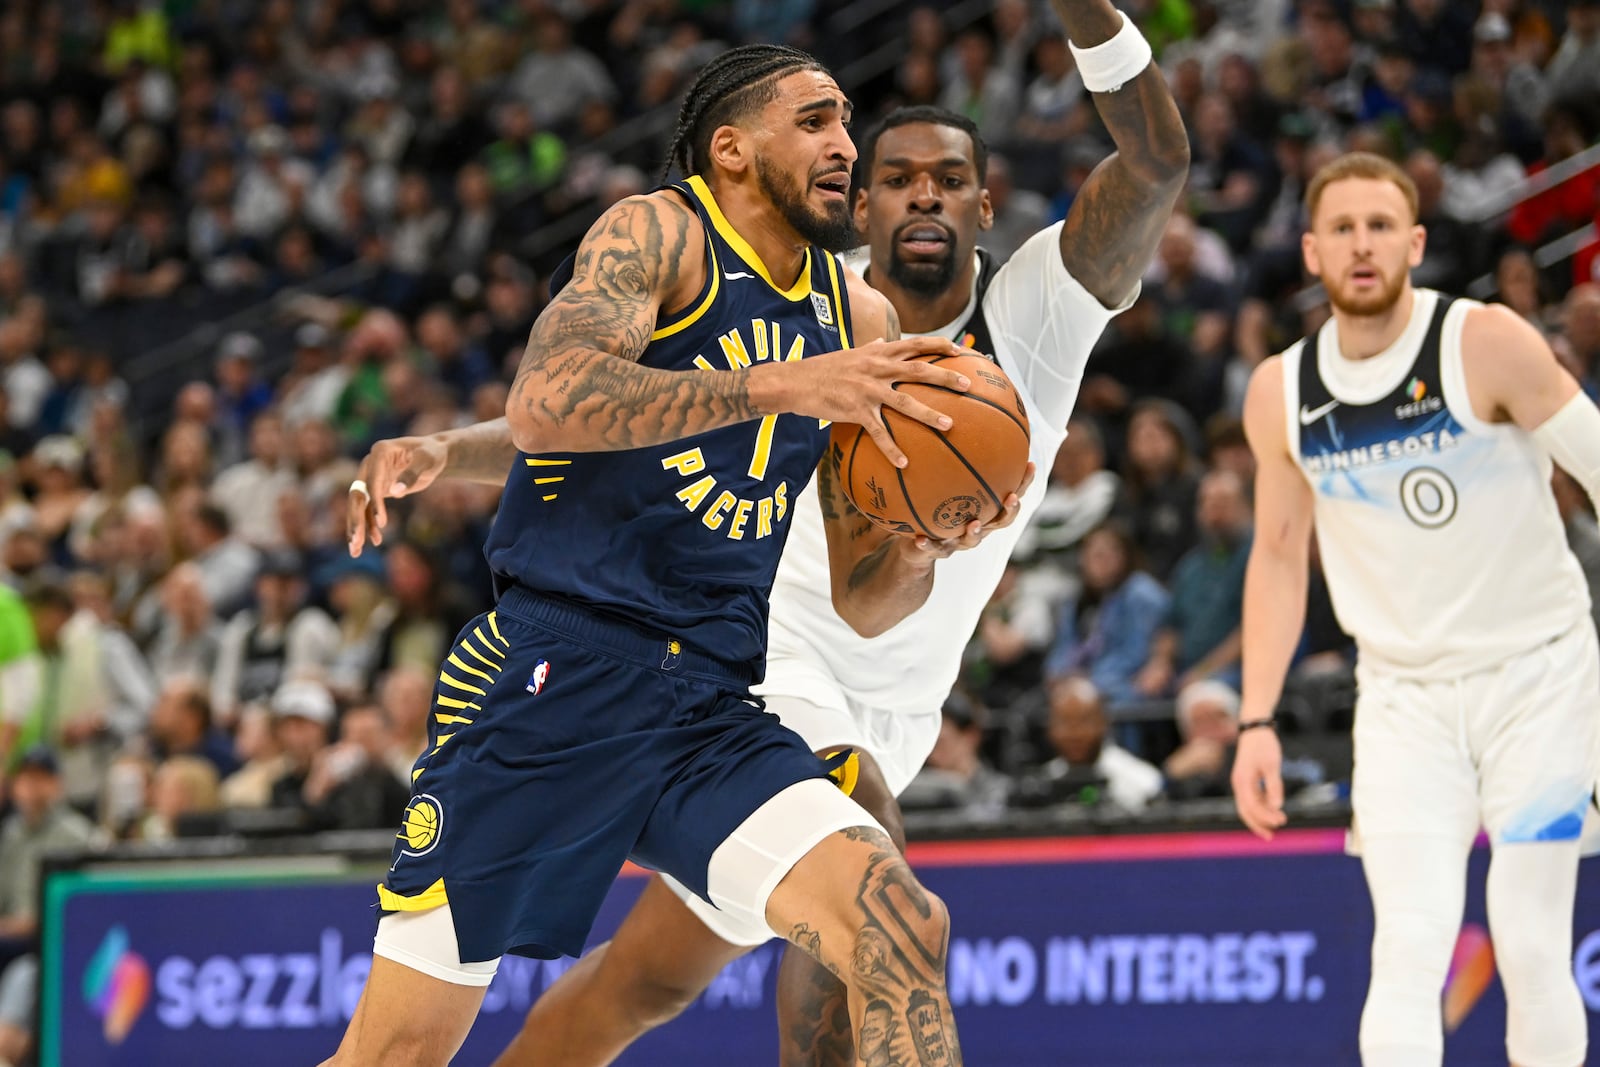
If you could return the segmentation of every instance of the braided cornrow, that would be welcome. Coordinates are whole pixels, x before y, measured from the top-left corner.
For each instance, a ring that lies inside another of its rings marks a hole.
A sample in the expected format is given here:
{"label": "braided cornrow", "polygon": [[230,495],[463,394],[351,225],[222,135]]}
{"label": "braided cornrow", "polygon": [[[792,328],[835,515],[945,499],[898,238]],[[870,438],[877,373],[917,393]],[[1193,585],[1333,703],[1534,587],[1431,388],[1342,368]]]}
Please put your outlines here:
{"label": "braided cornrow", "polygon": [[776,78],[798,70],[826,70],[814,57],[800,50],[778,45],[756,44],[733,48],[716,56],[702,68],[685,97],[663,171],[663,180],[675,166],[684,174],[700,173],[707,167],[711,137],[717,128],[738,121],[752,109],[763,106],[776,96]]}

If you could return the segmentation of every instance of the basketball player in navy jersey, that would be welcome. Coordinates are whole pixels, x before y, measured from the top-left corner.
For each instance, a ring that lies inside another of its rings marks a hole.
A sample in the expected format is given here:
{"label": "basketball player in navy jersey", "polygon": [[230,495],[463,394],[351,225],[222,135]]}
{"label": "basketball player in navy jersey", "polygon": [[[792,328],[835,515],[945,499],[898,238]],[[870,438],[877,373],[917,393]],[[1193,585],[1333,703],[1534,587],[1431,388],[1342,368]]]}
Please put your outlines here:
{"label": "basketball player in navy jersey", "polygon": [[608,887],[628,857],[665,872],[730,915],[780,933],[849,983],[849,1013],[863,1063],[961,1064],[944,978],[949,923],[942,903],[922,890],[884,829],[828,781],[826,764],[749,695],[764,668],[767,597],[796,499],[824,452],[830,420],[865,424],[892,461],[905,462],[880,422],[884,404],[935,427],[950,420],[892,388],[901,380],[965,389],[966,378],[910,357],[965,351],[943,337],[902,340],[891,308],[826,250],[851,243],[849,103],[820,64],[794,49],[749,45],[714,58],[691,87],[673,156],[689,179],[613,206],[580,244],[572,279],[539,317],[507,403],[507,423],[518,452],[486,549],[499,592],[496,608],[468,624],[446,658],[436,687],[430,749],[413,766],[413,792],[383,886],[372,973],[332,1065],[446,1064],[463,1042],[502,954],[577,955]]}
{"label": "basketball player in navy jersey", "polygon": [[1568,548],[1550,486],[1552,458],[1594,494],[1600,487],[1600,412],[1557,361],[1540,334],[1511,310],[1413,287],[1408,275],[1425,253],[1415,187],[1405,172],[1381,157],[1356,152],[1328,164],[1308,185],[1304,261],[1325,287],[1334,315],[1321,330],[1257,367],[1247,393],[1244,422],[1258,462],[1255,536],[1244,589],[1242,728],[1231,778],[1242,820],[1264,838],[1284,824],[1281,753],[1272,718],[1305,615],[1308,547],[1314,523],[1333,607],[1358,646],[1352,844],[1363,862],[1375,914],[1372,975],[1358,1039],[1365,1067],[1437,1067],[1443,1056],[1440,997],[1462,920],[1467,860],[1481,825],[1492,842],[1486,901],[1496,962],[1508,1002],[1506,1049],[1515,1067],[1576,1067],[1586,1059],[1586,1012],[1572,970],[1572,924],[1580,835],[1600,767],[1600,660],[1584,576]]}
{"label": "basketball player in navy jersey", "polygon": [[[910,330],[956,338],[995,357],[1018,387],[1029,407],[1035,463],[1049,463],[1062,439],[1088,353],[1112,314],[1131,301],[1186,174],[1187,136],[1161,76],[1132,38],[1138,33],[1104,0],[1056,4],[1085,69],[1113,58],[1122,72],[1098,82],[1093,100],[1119,148],[1086,184],[1065,223],[1045,228],[1003,265],[977,246],[992,216],[983,187],[987,152],[970,119],[936,108],[907,108],[893,114],[864,143],[855,212],[869,245],[845,258],[886,295]],[[897,795],[924,761],[939,728],[939,707],[978,615],[1043,487],[1036,486],[997,523],[941,544],[878,532],[848,505],[825,463],[801,500],[773,592],[768,676],[757,690],[780,717],[819,751],[850,744],[860,758],[853,795],[901,842]],[[651,882],[614,940],[588,954],[534,1006],[523,1033],[500,1063],[582,1065],[607,1063],[640,1033],[682,1011],[726,962],[771,935],[759,926],[743,927],[664,878]],[[363,463],[363,477],[375,492],[350,499],[352,551],[381,540],[385,495],[409,495],[444,475],[499,484],[512,455],[507,426],[500,421],[433,436],[382,442]],[[777,980],[783,1064],[855,1063],[843,985],[799,952],[786,952]],[[831,550],[842,539],[854,552],[841,571]]]}

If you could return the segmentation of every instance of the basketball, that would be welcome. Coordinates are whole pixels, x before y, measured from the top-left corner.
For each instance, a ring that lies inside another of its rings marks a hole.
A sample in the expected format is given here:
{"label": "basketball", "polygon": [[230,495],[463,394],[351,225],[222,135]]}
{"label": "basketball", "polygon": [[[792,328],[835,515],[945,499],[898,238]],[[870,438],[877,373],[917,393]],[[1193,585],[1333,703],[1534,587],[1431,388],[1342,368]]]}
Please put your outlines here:
{"label": "basketball", "polygon": [[909,461],[905,469],[893,467],[862,427],[852,424],[834,424],[831,446],[839,458],[842,483],[850,502],[873,522],[898,533],[921,534],[941,541],[958,535],[972,520],[990,522],[1000,514],[1005,498],[1021,484],[1029,458],[1029,421],[1021,396],[997,364],[978,356],[935,356],[922,358],[966,375],[972,384],[966,393],[918,382],[900,382],[896,387],[953,419],[950,430],[941,431],[886,408],[881,412],[887,429]]}

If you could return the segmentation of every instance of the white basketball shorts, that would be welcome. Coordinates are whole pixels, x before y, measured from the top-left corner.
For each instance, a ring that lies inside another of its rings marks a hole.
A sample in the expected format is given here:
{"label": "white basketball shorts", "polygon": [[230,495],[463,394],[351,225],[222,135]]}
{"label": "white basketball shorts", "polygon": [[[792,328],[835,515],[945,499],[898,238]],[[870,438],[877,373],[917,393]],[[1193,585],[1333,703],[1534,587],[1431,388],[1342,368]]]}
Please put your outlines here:
{"label": "white basketball shorts", "polygon": [[1359,668],[1354,731],[1353,824],[1350,850],[1359,854],[1360,838],[1378,835],[1438,835],[1469,841],[1483,827],[1494,845],[1578,839],[1593,808],[1596,783],[1600,775],[1600,651],[1593,626],[1586,619],[1563,636],[1483,670],[1444,681],[1406,680]]}

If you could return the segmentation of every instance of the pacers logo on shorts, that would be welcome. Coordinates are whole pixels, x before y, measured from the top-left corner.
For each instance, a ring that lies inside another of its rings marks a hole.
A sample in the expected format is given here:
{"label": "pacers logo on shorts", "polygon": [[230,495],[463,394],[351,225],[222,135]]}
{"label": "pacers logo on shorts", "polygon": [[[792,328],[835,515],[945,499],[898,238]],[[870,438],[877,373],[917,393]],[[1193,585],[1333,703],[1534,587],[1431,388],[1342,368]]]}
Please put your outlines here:
{"label": "pacers logo on shorts", "polygon": [[427,794],[421,794],[412,798],[404,813],[401,832],[397,836],[407,843],[402,853],[409,856],[423,856],[434,848],[442,832],[442,806],[436,798]]}

